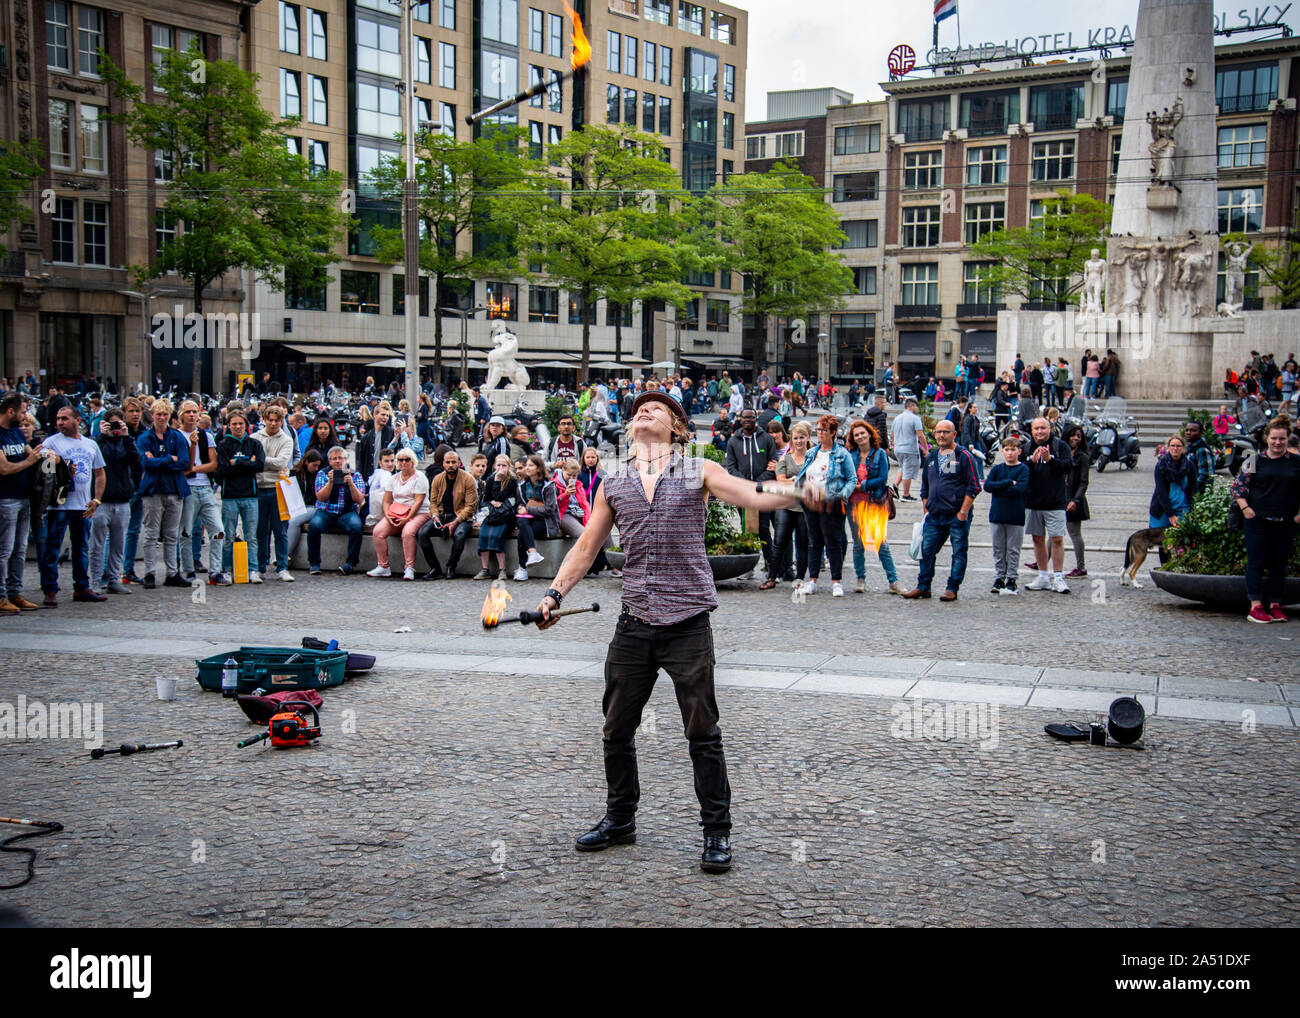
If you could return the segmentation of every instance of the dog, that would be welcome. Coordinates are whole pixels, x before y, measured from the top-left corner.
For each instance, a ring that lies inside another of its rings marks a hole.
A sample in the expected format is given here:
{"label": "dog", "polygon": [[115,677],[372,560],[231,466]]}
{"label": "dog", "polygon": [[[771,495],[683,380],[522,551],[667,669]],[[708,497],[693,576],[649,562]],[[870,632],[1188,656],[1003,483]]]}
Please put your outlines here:
{"label": "dog", "polygon": [[1125,550],[1124,567],[1121,573],[1121,586],[1132,586],[1140,590],[1142,585],[1137,578],[1137,573],[1152,548],[1158,548],[1162,565],[1166,559],[1163,541],[1164,528],[1147,528],[1136,532],[1127,539]]}

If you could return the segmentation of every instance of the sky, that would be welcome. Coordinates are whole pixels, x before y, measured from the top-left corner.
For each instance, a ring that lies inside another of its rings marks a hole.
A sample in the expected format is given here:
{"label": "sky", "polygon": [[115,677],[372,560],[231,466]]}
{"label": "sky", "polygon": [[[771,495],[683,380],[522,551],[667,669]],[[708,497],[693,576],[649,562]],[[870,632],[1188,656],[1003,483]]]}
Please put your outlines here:
{"label": "sky", "polygon": [[[750,12],[746,120],[765,120],[767,91],[835,86],[853,93],[856,102],[882,98],[879,82],[888,79],[887,56],[895,44],[906,43],[917,52],[917,63],[923,63],[932,40],[932,0],[731,0],[732,4]],[[945,19],[940,26],[940,46],[956,47],[959,19],[963,45],[1048,33],[1073,32],[1075,46],[1086,42],[1089,29],[1137,25],[1137,0],[1089,0],[1088,4],[1027,3],[1022,0],[958,0],[959,15]],[[1215,14],[1226,17],[1229,26],[1241,23],[1240,11],[1252,20],[1277,21],[1278,15],[1300,35],[1300,3],[1263,4],[1231,0],[1215,3]],[[1243,33],[1220,41],[1245,41],[1253,36]]]}

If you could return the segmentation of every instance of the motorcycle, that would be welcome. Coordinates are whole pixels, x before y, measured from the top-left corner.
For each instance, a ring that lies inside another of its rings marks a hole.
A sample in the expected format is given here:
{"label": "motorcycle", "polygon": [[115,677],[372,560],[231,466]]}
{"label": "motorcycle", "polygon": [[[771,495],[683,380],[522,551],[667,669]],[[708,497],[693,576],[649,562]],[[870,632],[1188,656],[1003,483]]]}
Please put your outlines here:
{"label": "motorcycle", "polygon": [[1246,463],[1254,458],[1266,445],[1265,430],[1268,424],[1271,408],[1267,404],[1249,397],[1238,399],[1235,409],[1237,421],[1234,432],[1230,432],[1227,453],[1228,471],[1235,478]]}
{"label": "motorcycle", "polygon": [[1111,463],[1121,463],[1130,470],[1136,468],[1140,454],[1140,445],[1137,435],[1138,428],[1135,419],[1126,413],[1126,401],[1121,397],[1109,397],[1095,420],[1098,430],[1097,441],[1099,452],[1096,462],[1097,470],[1101,473]]}
{"label": "motorcycle", "polygon": [[621,425],[596,418],[588,418],[585,424],[582,437],[587,446],[593,446],[598,449],[603,444],[609,444],[617,453],[623,430]]}
{"label": "motorcycle", "polygon": [[1101,451],[1097,440],[1099,432],[1097,425],[1093,420],[1088,419],[1086,402],[1081,396],[1075,395],[1060,417],[1061,431],[1071,425],[1077,425],[1082,428],[1086,447],[1089,453],[1090,466],[1096,463]]}

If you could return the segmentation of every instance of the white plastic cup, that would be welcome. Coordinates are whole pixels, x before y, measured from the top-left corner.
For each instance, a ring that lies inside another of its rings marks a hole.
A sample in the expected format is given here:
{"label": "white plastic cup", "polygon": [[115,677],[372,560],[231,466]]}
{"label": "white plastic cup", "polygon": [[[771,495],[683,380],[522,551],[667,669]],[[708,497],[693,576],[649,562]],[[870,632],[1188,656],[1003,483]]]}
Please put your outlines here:
{"label": "white plastic cup", "polygon": [[171,701],[175,700],[179,680],[178,677],[156,676],[157,699],[164,701]]}

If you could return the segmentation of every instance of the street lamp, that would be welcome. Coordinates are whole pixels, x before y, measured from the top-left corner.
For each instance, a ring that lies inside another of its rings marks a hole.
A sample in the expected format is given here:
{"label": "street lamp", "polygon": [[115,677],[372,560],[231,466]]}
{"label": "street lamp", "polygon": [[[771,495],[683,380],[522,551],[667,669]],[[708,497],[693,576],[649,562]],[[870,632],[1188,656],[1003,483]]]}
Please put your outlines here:
{"label": "street lamp", "polygon": [[150,381],[149,368],[151,364],[150,351],[152,332],[149,326],[151,301],[154,296],[186,295],[190,291],[169,287],[156,288],[145,286],[145,292],[119,289],[118,294],[140,302],[142,326],[140,336],[142,344],[141,359],[142,383],[144,391],[148,392]]}
{"label": "street lamp", "polygon": [[414,399],[419,386],[418,291],[419,280],[417,190],[415,170],[416,100],[414,89],[414,66],[416,43],[413,27],[413,11],[419,0],[394,0],[401,5],[404,53],[403,68],[405,151],[405,178],[403,182],[403,222],[405,289],[404,337],[405,341],[405,391],[408,399]]}
{"label": "street lamp", "polygon": [[462,381],[466,380],[468,368],[467,325],[468,317],[489,309],[484,306],[476,306],[466,310],[445,307],[438,309],[443,313],[459,317],[462,323],[461,335],[460,377]]}
{"label": "street lamp", "polygon": [[830,336],[825,332],[820,332],[817,337],[818,345],[819,373],[823,381],[828,381],[831,373],[830,368],[830,357],[828,341]]}

